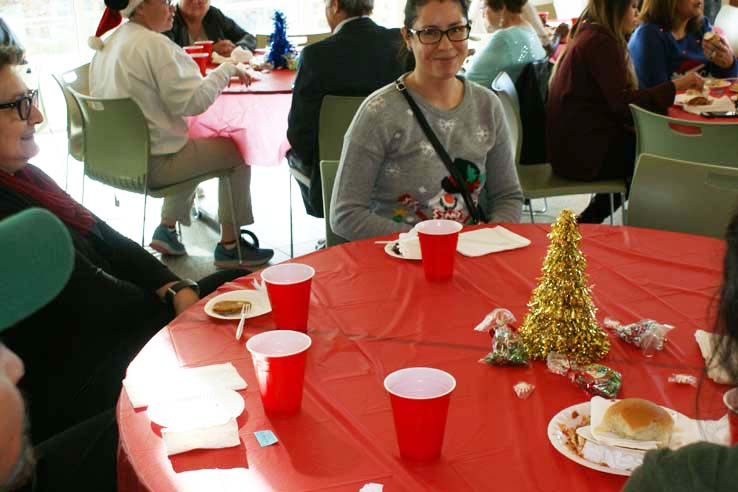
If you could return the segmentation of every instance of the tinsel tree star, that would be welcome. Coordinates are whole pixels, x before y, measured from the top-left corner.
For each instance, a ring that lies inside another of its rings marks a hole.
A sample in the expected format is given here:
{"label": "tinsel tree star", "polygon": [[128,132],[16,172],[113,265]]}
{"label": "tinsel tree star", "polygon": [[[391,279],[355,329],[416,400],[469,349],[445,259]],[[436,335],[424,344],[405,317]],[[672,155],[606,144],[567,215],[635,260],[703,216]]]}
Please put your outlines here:
{"label": "tinsel tree star", "polygon": [[287,37],[287,25],[285,15],[281,11],[276,10],[273,17],[274,25],[274,33],[270,36],[271,48],[267,60],[275,68],[287,68],[288,62],[285,55],[293,51],[293,47]]}
{"label": "tinsel tree star", "polygon": [[551,351],[565,354],[580,364],[586,364],[602,358],[608,353],[610,346],[606,332],[597,323],[586,272],[586,260],[579,247],[581,237],[574,212],[565,208],[554,223],[548,236],[550,244],[542,269],[542,276],[539,280],[539,284],[534,290],[528,305],[529,310],[519,331],[531,357],[537,359],[544,359]]}

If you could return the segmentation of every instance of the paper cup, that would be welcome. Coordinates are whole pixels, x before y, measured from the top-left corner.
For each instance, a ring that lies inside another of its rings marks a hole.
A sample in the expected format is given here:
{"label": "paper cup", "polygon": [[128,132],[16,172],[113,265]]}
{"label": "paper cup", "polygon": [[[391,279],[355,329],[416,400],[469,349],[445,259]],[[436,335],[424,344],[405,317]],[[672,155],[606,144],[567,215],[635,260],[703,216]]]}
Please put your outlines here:
{"label": "paper cup", "polygon": [[207,63],[208,57],[207,53],[200,52],[202,53],[190,53],[189,56],[193,58],[197,64],[200,70],[202,76],[205,76],[206,74]]}
{"label": "paper cup", "polygon": [[738,444],[738,388],[734,388],[724,393],[723,401],[728,411],[728,415],[730,434],[730,446],[734,446]]}
{"label": "paper cup", "polygon": [[312,279],[315,273],[314,269],[307,265],[296,263],[289,263],[272,266],[262,271],[261,276],[265,283],[272,308],[272,315],[278,329],[293,330],[306,332],[309,310]]}
{"label": "paper cup", "polygon": [[459,233],[463,226],[458,222],[450,220],[427,220],[418,224],[415,229],[418,233],[422,256],[422,261],[426,279],[434,281],[448,280],[452,277]]}
{"label": "paper cup", "polygon": [[210,40],[205,40],[207,41],[198,41],[193,44],[196,46],[198,46],[203,48],[204,52],[208,54],[208,63],[212,63],[212,57],[214,41]]}
{"label": "paper cup", "polygon": [[202,53],[206,52],[204,46],[198,45],[190,45],[188,46],[184,46],[183,48],[185,52],[189,54],[196,53]]}
{"label": "paper cup", "polygon": [[259,334],[250,338],[246,345],[252,357],[260,394],[265,412],[272,414],[289,415],[300,411],[303,391],[304,373],[307,351],[311,345],[311,338],[303,333],[286,330],[277,330]]}
{"label": "paper cup", "polygon": [[544,26],[547,24],[548,16],[548,12],[538,12],[538,15],[541,22]]}
{"label": "paper cup", "polygon": [[400,454],[405,459],[419,461],[428,461],[436,459],[440,456],[444,436],[450,397],[456,385],[454,377],[442,370],[424,367],[416,367],[395,371],[385,378],[384,385],[390,397]]}

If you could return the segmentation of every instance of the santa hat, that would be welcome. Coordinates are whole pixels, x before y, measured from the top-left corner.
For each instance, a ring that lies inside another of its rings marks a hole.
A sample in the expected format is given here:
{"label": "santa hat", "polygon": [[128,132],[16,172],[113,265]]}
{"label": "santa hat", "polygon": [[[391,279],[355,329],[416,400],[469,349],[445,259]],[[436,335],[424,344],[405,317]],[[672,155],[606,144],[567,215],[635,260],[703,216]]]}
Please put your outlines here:
{"label": "santa hat", "polygon": [[105,0],[106,7],[104,11],[100,22],[96,31],[95,36],[88,37],[88,45],[94,50],[99,51],[103,49],[104,44],[101,38],[102,35],[118,26],[121,22],[123,17],[129,18],[137,7],[144,1],[142,0]]}

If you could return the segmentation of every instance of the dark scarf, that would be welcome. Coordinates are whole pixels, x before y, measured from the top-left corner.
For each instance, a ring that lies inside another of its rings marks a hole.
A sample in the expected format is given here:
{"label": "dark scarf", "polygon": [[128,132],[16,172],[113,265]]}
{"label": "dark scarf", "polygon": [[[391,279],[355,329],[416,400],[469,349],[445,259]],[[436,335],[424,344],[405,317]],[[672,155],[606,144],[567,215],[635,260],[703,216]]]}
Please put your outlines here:
{"label": "dark scarf", "polygon": [[47,209],[69,226],[86,235],[95,224],[96,220],[90,212],[78,203],[64,191],[50,178],[36,167],[27,164],[24,168],[12,174],[0,171],[0,185],[28,197],[42,207]]}

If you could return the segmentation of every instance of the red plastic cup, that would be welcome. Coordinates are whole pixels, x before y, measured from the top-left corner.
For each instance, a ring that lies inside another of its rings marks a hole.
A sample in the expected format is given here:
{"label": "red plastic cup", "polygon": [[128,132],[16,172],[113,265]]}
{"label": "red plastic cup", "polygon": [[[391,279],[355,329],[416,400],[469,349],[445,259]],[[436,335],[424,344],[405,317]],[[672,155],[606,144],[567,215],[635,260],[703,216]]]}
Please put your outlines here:
{"label": "red plastic cup", "polygon": [[734,388],[724,393],[723,401],[728,411],[728,415],[730,434],[730,446],[734,446],[738,444],[738,388]]}
{"label": "red plastic cup", "polygon": [[578,17],[573,17],[572,19],[571,17],[572,28],[576,25],[579,19]]}
{"label": "red plastic cup", "polygon": [[198,66],[200,70],[201,75],[204,76],[206,75],[206,70],[208,62],[208,57],[207,53],[201,52],[199,53],[190,53],[189,56],[194,59]]}
{"label": "red plastic cup", "polygon": [[206,52],[204,46],[198,45],[190,45],[188,46],[184,46],[183,48],[185,52],[189,54],[196,53],[202,53]]}
{"label": "red plastic cup", "polygon": [[542,24],[545,26],[547,24],[548,16],[548,12],[538,12],[538,15]]}
{"label": "red plastic cup", "polygon": [[205,40],[207,41],[197,41],[193,44],[196,46],[201,46],[208,55],[208,63],[212,63],[212,57],[214,41],[210,40]]}
{"label": "red plastic cup", "polygon": [[440,456],[443,442],[450,398],[456,384],[454,377],[445,371],[424,367],[413,368],[401,369],[390,374],[384,379],[384,386],[390,396],[396,433],[401,457],[405,459],[417,461],[432,461]]}
{"label": "red plastic cup", "polygon": [[419,223],[415,228],[418,233],[420,243],[423,265],[426,279],[434,281],[451,279],[453,272],[459,233],[463,226],[458,222],[450,220],[429,220]]}
{"label": "red plastic cup", "polygon": [[278,329],[292,330],[307,332],[307,325],[309,310],[312,279],[315,273],[314,269],[307,265],[296,263],[290,263],[272,266],[262,271],[261,276],[265,283],[272,309],[272,315]]}
{"label": "red plastic cup", "polygon": [[306,361],[307,351],[311,345],[311,338],[303,333],[286,330],[278,330],[262,333],[254,336],[249,339],[246,346],[252,356],[260,394],[264,408],[266,413],[285,415],[294,414],[300,410],[303,392],[304,372]]}

